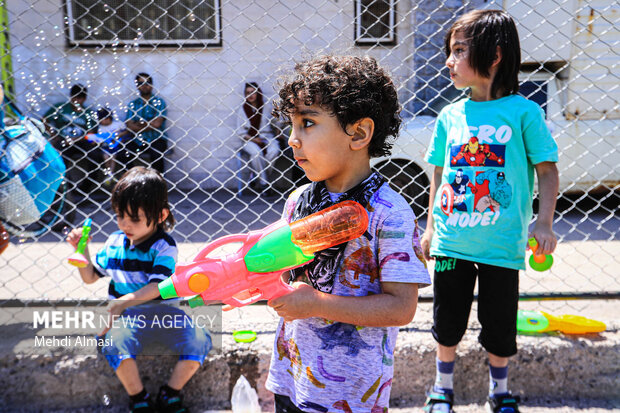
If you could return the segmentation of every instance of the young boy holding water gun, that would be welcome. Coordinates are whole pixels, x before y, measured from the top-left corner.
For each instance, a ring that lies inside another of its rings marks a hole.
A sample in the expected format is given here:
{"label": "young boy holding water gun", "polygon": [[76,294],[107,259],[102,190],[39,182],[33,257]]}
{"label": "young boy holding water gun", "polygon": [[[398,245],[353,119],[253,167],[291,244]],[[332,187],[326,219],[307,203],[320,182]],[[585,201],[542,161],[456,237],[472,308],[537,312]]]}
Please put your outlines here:
{"label": "young boy holding water gun", "polygon": [[273,112],[291,123],[292,130],[288,143],[292,147],[295,159],[312,183],[295,190],[286,201],[284,216],[290,223],[344,200],[354,200],[366,208],[369,220],[368,229],[361,237],[316,253],[313,261],[286,274],[296,290],[267,302],[282,317],[277,329],[267,386],[275,395],[275,412],[328,411],[371,411],[387,409],[393,374],[393,354],[398,327],[410,323],[416,311],[418,287],[429,285],[430,279],[420,249],[416,218],[406,200],[391,188],[384,177],[370,170],[370,158],[389,154],[392,145],[387,139],[396,136],[401,122],[397,94],[392,80],[372,57],[322,56],[297,65],[294,73],[284,81]]}
{"label": "young boy holding water gun", "polygon": [[[157,318],[182,319],[186,314],[179,308],[161,303],[159,295],[158,283],[173,274],[178,252],[174,239],[164,231],[171,230],[175,222],[168,203],[167,185],[160,173],[150,168],[134,167],[123,176],[113,189],[111,203],[117,218],[119,230],[110,235],[103,248],[97,253],[95,261],[91,262],[87,246],[83,252],[88,263],[79,269],[80,275],[85,283],[90,284],[105,276],[112,277],[108,291],[110,302],[108,309],[111,318],[121,317],[143,321],[134,323],[117,322],[118,326],[109,323],[100,335],[104,339],[103,353],[130,397],[130,411],[135,412],[155,412],[155,407],[140,378],[135,358],[138,353],[156,339],[180,356],[168,382],[160,388],[156,403],[160,412],[184,412],[180,392],[202,363],[211,347],[211,341],[205,330],[196,325],[170,328],[151,322]],[[76,248],[82,234],[82,228],[77,228],[68,233],[67,242]]]}
{"label": "young boy holding water gun", "polygon": [[439,114],[426,160],[435,166],[430,193],[429,217],[422,241],[425,259],[435,259],[434,288],[434,325],[431,332],[438,344],[436,364],[436,380],[429,393],[424,411],[451,413],[454,400],[453,381],[456,347],[466,330],[473,297],[474,285],[478,278],[478,318],[482,327],[478,340],[488,352],[490,383],[487,410],[493,413],[517,413],[519,399],[510,393],[507,386],[508,358],[517,352],[516,333],[518,295],[518,272],[525,269],[524,260],[532,209],[534,171],[538,177],[539,199],[539,214],[531,234],[539,244],[539,254],[551,254],[556,247],[556,238],[552,230],[553,215],[558,187],[558,149],[545,124],[543,112],[537,104],[518,95],[518,73],[520,65],[520,45],[515,23],[506,13],[496,10],[476,10],[461,16],[448,31],[445,44],[450,75],[456,89],[471,88],[469,97],[447,106]]}

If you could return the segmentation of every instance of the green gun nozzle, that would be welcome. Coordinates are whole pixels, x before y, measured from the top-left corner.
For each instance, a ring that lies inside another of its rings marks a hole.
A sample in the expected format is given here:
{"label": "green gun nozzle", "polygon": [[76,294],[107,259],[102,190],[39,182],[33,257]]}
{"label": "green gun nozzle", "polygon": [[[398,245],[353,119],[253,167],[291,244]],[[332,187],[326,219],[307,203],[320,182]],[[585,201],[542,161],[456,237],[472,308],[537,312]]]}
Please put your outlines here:
{"label": "green gun nozzle", "polygon": [[190,298],[188,301],[190,308],[195,308],[201,306],[205,306],[204,301],[200,295],[196,295],[196,296]]}
{"label": "green gun nozzle", "polygon": [[178,296],[172,280],[172,276],[171,278],[166,279],[158,284],[158,288],[161,296],[164,299],[177,298]]}

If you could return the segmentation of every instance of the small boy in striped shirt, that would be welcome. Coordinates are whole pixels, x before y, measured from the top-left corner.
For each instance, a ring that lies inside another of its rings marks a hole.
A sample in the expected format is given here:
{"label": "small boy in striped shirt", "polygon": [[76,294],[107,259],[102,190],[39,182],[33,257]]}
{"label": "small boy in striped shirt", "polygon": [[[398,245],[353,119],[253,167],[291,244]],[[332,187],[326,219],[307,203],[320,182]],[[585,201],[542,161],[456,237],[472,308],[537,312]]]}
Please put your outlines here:
{"label": "small boy in striped shirt", "polygon": [[[165,231],[171,230],[175,222],[168,203],[167,186],[161,174],[152,168],[136,167],[128,171],[114,187],[111,202],[112,208],[116,214],[119,230],[110,235],[104,246],[97,254],[93,263],[87,247],[84,254],[89,262],[87,266],[79,269],[81,278],[86,284],[90,284],[105,276],[111,276],[108,292],[110,301],[108,309],[110,319],[100,336],[103,340],[102,352],[115,372],[130,397],[130,408],[132,412],[155,412],[155,407],[141,381],[135,359],[142,349],[155,340],[161,342],[180,357],[168,382],[160,388],[156,404],[159,411],[185,411],[180,396],[180,391],[198,369],[212,346],[210,337],[205,329],[193,324],[171,328],[152,321],[166,317],[177,319],[188,316],[180,308],[162,303],[157,284],[173,274],[178,252],[174,239]],[[81,236],[82,228],[77,228],[68,233],[67,242],[75,248]],[[135,322],[113,323],[118,317]]]}

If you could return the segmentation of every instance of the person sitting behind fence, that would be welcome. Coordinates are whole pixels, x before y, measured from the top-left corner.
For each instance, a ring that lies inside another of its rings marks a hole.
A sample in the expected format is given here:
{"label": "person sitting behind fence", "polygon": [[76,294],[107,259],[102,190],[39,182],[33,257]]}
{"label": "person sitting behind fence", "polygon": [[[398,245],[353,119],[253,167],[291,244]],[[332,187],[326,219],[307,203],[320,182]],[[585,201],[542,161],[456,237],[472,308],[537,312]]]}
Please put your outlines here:
{"label": "person sitting behind fence", "polygon": [[[153,411],[154,406],[140,378],[135,357],[155,339],[164,344],[171,351],[179,355],[179,359],[167,383],[160,388],[156,404],[160,411],[184,411],[180,394],[181,390],[201,365],[211,348],[211,340],[207,332],[198,324],[181,323],[180,328],[166,328],[162,323],[155,325],[154,320],[173,319],[188,317],[181,309],[159,301],[158,283],[173,274],[178,252],[175,241],[166,231],[172,229],[175,221],[168,203],[167,184],[158,172],[150,168],[134,167],[123,176],[114,187],[111,199],[112,208],[116,214],[119,230],[110,235],[93,263],[87,247],[84,254],[88,260],[88,266],[78,269],[84,283],[91,284],[106,276],[110,276],[109,297],[112,301],[107,308],[111,318],[122,316],[124,320],[143,319],[145,323],[118,323],[106,326],[99,336],[103,343],[102,352],[129,395],[131,411]],[[75,248],[81,236],[81,228],[75,228],[67,235],[67,242]]]}
{"label": "person sitting behind fence", "polygon": [[244,102],[237,115],[237,125],[236,130],[242,140],[241,152],[249,155],[249,165],[255,175],[254,180],[250,184],[253,189],[260,194],[269,188],[269,182],[267,178],[267,172],[271,166],[271,162],[277,157],[280,152],[278,142],[274,139],[272,126],[269,120],[270,116],[270,111],[267,107],[264,95],[262,91],[256,82],[249,82],[244,84]]}
{"label": "person sitting behind fence", "polygon": [[[54,146],[61,153],[67,169],[66,176],[69,184],[68,195],[70,201],[74,203],[87,198],[90,191],[97,186],[97,178],[93,181],[91,171],[97,171],[97,166],[101,161],[102,157],[101,152],[96,145],[85,139],[86,133],[97,133],[97,124],[96,113],[84,104],[87,99],[87,88],[80,84],[74,84],[70,90],[70,98],[69,102],[58,103],[52,106],[43,116],[44,124]],[[66,219],[71,223],[72,211]]]}
{"label": "person sitting behind fence", "polygon": [[128,130],[132,132],[134,136],[129,140],[123,153],[125,156],[124,163],[133,166],[139,165],[152,167],[163,175],[165,170],[164,156],[168,148],[168,141],[166,135],[166,122],[167,106],[163,98],[153,94],[153,80],[150,74],[144,73],[139,73],[134,80],[140,96],[129,103],[125,121]]}
{"label": "person sitting behind fence", "polygon": [[115,180],[116,165],[115,154],[117,150],[122,149],[124,140],[132,134],[126,129],[125,123],[114,119],[114,113],[109,107],[102,107],[97,112],[97,116],[99,124],[98,131],[99,134],[108,134],[113,135],[113,140],[108,142],[115,146],[111,149],[105,145],[102,146],[104,159],[104,174],[106,178],[103,183],[107,186],[109,186],[113,184]]}

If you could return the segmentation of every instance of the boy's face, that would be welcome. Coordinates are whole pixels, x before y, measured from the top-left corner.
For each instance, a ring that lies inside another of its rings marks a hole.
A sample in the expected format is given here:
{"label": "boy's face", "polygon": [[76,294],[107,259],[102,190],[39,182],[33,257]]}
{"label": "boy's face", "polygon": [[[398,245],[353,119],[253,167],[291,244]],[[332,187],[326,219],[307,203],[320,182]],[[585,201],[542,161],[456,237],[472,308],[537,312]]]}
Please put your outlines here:
{"label": "boy's face", "polygon": [[135,245],[145,241],[156,232],[158,223],[156,222],[152,222],[148,226],[146,217],[142,208],[138,209],[138,220],[131,219],[131,211],[127,211],[122,217],[117,212],[117,223],[120,230],[124,232],[127,237],[131,242],[131,245]]}
{"label": "boy's face", "polygon": [[341,192],[338,188],[347,183],[351,170],[349,163],[353,152],[350,147],[351,137],[343,130],[336,117],[326,110],[315,104],[309,107],[300,102],[296,107],[295,112],[291,114],[292,131],[287,144],[292,147],[295,160],[312,182],[325,181],[328,190],[335,192]]}
{"label": "boy's face", "polygon": [[136,85],[141,96],[150,96],[152,92],[153,88],[153,87],[147,79],[140,77],[136,79]]}
{"label": "boy's face", "polygon": [[111,117],[108,117],[104,118],[99,121],[100,125],[105,126],[107,126],[111,124],[112,123],[112,119]]}
{"label": "boy's face", "polygon": [[455,87],[460,90],[477,85],[480,81],[485,79],[476,73],[469,63],[469,56],[470,50],[469,43],[462,33],[456,32],[452,34],[450,41],[450,54],[446,61],[446,65],[450,70],[450,77]]}

